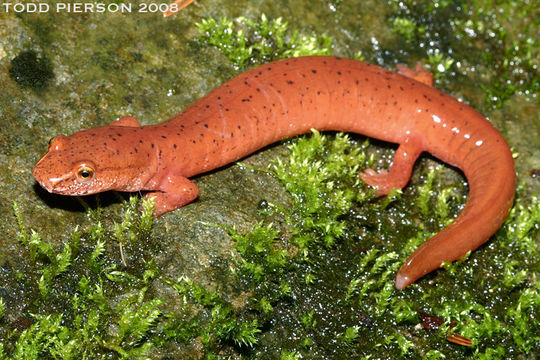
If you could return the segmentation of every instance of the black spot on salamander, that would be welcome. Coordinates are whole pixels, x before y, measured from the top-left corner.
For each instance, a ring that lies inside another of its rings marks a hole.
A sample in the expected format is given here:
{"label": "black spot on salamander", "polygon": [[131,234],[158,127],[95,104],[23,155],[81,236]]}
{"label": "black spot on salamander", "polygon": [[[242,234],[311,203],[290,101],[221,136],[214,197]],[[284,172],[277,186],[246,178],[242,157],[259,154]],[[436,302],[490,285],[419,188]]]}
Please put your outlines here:
{"label": "black spot on salamander", "polygon": [[225,111],[228,112],[229,110],[229,108],[225,108]]}
{"label": "black spot on salamander", "polygon": [[340,75],[342,74],[341,71],[337,71],[337,74]]}
{"label": "black spot on salamander", "polygon": [[356,86],[357,85],[359,85],[359,81],[357,78],[355,81]]}
{"label": "black spot on salamander", "polygon": [[427,108],[426,107],[425,112],[429,112],[429,109]]}
{"label": "black spot on salamander", "polygon": [[256,91],[259,92],[261,91],[260,88],[256,88]]}
{"label": "black spot on salamander", "polygon": [[318,73],[317,72],[317,70],[313,69],[310,71],[314,74]]}
{"label": "black spot on salamander", "polygon": [[238,127],[236,128],[241,129],[241,126],[239,125],[236,126]]}
{"label": "black spot on salamander", "polygon": [[91,136],[96,136],[96,134],[94,133],[92,133]]}
{"label": "black spot on salamander", "polygon": [[121,133],[117,133],[117,136],[121,137],[123,135]]}
{"label": "black spot on salamander", "polygon": [[139,139],[139,143],[141,143],[142,145],[143,141],[142,139],[141,139]]}
{"label": "black spot on salamander", "polygon": [[161,159],[162,155],[162,150],[159,150],[158,158]]}
{"label": "black spot on salamander", "polygon": [[326,59],[325,61],[324,59],[323,64],[325,64],[326,66],[327,62]]}
{"label": "black spot on salamander", "polygon": [[321,93],[321,91],[317,91],[317,95],[320,95]]}
{"label": "black spot on salamander", "polygon": [[366,76],[364,79],[365,82],[369,82],[369,80]]}
{"label": "black spot on salamander", "polygon": [[399,89],[402,91],[404,91],[404,88],[401,86],[399,86]]}
{"label": "black spot on salamander", "polygon": [[234,137],[234,133],[232,131],[230,134],[230,137]]}
{"label": "black spot on salamander", "polygon": [[418,99],[413,100],[416,102],[414,103],[418,103],[419,102]]}
{"label": "black spot on salamander", "polygon": [[168,138],[167,137],[163,135],[161,137],[164,139]]}
{"label": "black spot on salamander", "polygon": [[247,102],[251,101],[247,98],[245,98],[240,101],[244,102]]}
{"label": "black spot on salamander", "polygon": [[192,140],[192,144],[193,142],[195,145],[196,141],[197,140]]}
{"label": "black spot on salamander", "polygon": [[391,89],[391,85],[388,84],[387,87],[389,89]]}
{"label": "black spot on salamander", "polygon": [[138,153],[138,149],[135,147],[134,149],[135,153]]}
{"label": "black spot on salamander", "polygon": [[173,144],[173,148],[176,149],[177,148],[177,144]]}
{"label": "black spot on salamander", "polygon": [[221,96],[219,96],[218,95],[217,100],[221,100]]}
{"label": "black spot on salamander", "polygon": [[204,127],[207,128],[209,127],[208,124],[204,124]]}
{"label": "black spot on salamander", "polygon": [[151,145],[151,148],[154,148],[155,146],[153,142]]}
{"label": "black spot on salamander", "polygon": [[288,79],[287,84],[291,85],[295,83],[294,82],[290,80],[289,81]]}
{"label": "black spot on salamander", "polygon": [[208,109],[209,107],[210,109],[210,105],[207,104],[205,107]]}
{"label": "black spot on salamander", "polygon": [[249,85],[248,81],[244,81],[245,86],[246,85]]}
{"label": "black spot on salamander", "polygon": [[397,101],[394,101],[393,104],[395,107],[397,105]]}

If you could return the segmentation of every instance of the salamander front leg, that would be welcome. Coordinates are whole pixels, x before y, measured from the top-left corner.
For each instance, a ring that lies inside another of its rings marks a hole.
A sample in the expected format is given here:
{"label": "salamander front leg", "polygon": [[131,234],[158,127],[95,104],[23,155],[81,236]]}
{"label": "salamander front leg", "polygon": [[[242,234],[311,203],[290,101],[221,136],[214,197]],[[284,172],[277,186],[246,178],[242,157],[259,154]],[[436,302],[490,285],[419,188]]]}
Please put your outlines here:
{"label": "salamander front leg", "polygon": [[423,151],[423,142],[421,136],[409,136],[398,148],[394,157],[390,172],[384,170],[377,172],[372,169],[365,170],[360,176],[364,182],[375,188],[377,196],[387,195],[392,189],[396,188],[401,189],[406,186],[410,178],[414,164],[418,157]]}
{"label": "salamander front leg", "polygon": [[155,197],[154,201],[155,205],[154,216],[157,217],[165,213],[179,208],[195,200],[199,194],[199,190],[196,184],[185,177],[177,175],[171,175],[169,174],[162,177],[156,189],[145,194],[144,198],[148,199],[149,198]]}

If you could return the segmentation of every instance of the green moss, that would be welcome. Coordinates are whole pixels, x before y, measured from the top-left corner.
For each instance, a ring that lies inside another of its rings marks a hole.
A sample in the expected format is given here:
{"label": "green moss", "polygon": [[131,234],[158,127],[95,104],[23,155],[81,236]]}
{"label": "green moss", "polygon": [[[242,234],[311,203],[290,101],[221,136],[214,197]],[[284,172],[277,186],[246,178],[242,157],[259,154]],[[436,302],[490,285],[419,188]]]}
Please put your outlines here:
{"label": "green moss", "polygon": [[[485,105],[489,111],[501,107],[515,94],[519,94],[533,102],[540,89],[539,73],[540,63],[537,54],[540,43],[537,35],[538,23],[529,16],[538,9],[534,2],[477,0],[469,2],[431,1],[392,1],[393,11],[389,18],[393,31],[400,36],[405,43],[404,47],[416,54],[420,48],[419,58],[427,58],[436,79],[449,86],[450,82],[443,79],[455,80],[456,74],[476,73],[478,68],[486,69],[488,76],[474,78],[485,94]],[[474,45],[481,43],[482,47]]]}
{"label": "green moss", "polygon": [[[28,234],[18,206],[15,202],[13,207],[19,228],[19,241],[27,248],[29,268],[24,277],[28,290],[26,301],[31,304],[28,315],[31,323],[25,330],[1,333],[4,352],[14,359],[60,358],[65,359],[93,358],[107,354],[126,359],[146,354],[152,344],[146,339],[161,313],[159,309],[161,301],[157,299],[148,299],[147,287],[156,275],[151,262],[146,263],[143,275],[116,270],[115,261],[111,259],[111,254],[105,250],[107,242],[113,237],[111,231],[95,224],[83,233],[77,227],[72,233],[67,244],[58,250],[40,237],[38,232],[33,230]],[[133,199],[125,209],[123,221],[126,230],[146,238],[148,222],[152,222],[151,211],[134,214],[133,207],[137,203]],[[124,281],[129,289],[115,305],[114,300],[119,293],[114,289]],[[141,240],[140,236],[134,236],[129,240],[133,243]],[[144,203],[143,208],[152,209],[151,203]],[[114,223],[112,227],[117,228],[120,223]]]}
{"label": "green moss", "polygon": [[[288,298],[273,297],[272,307],[290,322],[302,324],[301,331],[296,331],[296,353],[329,359],[339,353],[345,356],[362,355],[365,359],[375,355],[391,358],[406,357],[431,359],[444,358],[485,358],[489,356],[502,356],[507,353],[529,355],[538,351],[539,329],[535,321],[538,315],[537,299],[538,282],[534,273],[538,267],[539,248],[531,248],[528,236],[539,233],[538,206],[533,198],[529,207],[523,206],[519,197],[508,221],[491,246],[496,247],[495,254],[484,256],[477,252],[445,267],[437,276],[441,286],[431,287],[425,279],[406,292],[395,292],[393,278],[399,266],[414,249],[434,233],[424,229],[441,229],[453,219],[460,208],[453,188],[442,187],[436,179],[441,170],[427,172],[425,184],[419,187],[416,203],[426,222],[415,224],[417,233],[396,251],[388,251],[389,243],[359,254],[347,253],[351,231],[349,217],[355,213],[354,207],[363,203],[381,216],[393,216],[393,208],[404,200],[368,202],[369,196],[362,192],[362,185],[357,182],[358,163],[365,167],[367,156],[359,150],[358,143],[343,135],[323,136],[316,132],[307,138],[301,138],[289,147],[291,154],[287,161],[277,161],[273,168],[276,175],[283,182],[293,201],[291,209],[276,208],[265,215],[281,215],[292,231],[284,236],[278,231],[260,224],[242,238],[235,233],[239,251],[245,253],[246,242],[259,249],[286,249],[293,255],[279,273],[274,270],[265,273],[271,281],[275,273],[288,278],[291,290]],[[418,320],[417,312],[426,310],[447,320],[436,335],[415,331],[415,338],[408,335]],[[473,351],[445,342],[446,334],[454,321],[458,325],[450,330],[472,339],[476,345]],[[505,263],[506,271],[497,276],[498,291],[493,292],[494,284],[484,278],[493,277],[500,261],[508,256],[508,243],[512,243],[513,255],[521,260]],[[334,302],[341,304],[339,312],[330,323],[343,325],[325,326],[320,320],[326,316],[309,309],[312,300],[326,312],[332,312]],[[325,283],[324,289],[333,295],[329,299],[314,297],[321,282],[327,280],[330,271],[333,283]],[[295,298],[295,308],[304,309],[300,314],[284,311],[283,305]],[[333,349],[326,348],[324,344],[330,340],[320,336],[321,332],[333,334]],[[328,261],[339,261],[346,269],[337,269],[328,262],[320,267],[316,263]],[[358,197],[343,197],[348,188],[361,193]],[[255,297],[263,297],[270,287],[255,289]],[[259,257],[260,277],[264,277],[265,259]],[[360,324],[364,321],[377,324],[377,332]],[[488,298],[469,291],[471,287],[490,294]],[[503,238],[509,232],[522,240]],[[309,282],[300,274],[308,270]],[[375,344],[374,352],[370,352],[368,344]],[[446,292],[446,285],[458,290]],[[435,212],[421,211],[427,207]],[[327,240],[329,234],[333,234],[331,242]],[[285,341],[282,346],[294,346]],[[505,349],[500,347],[499,343],[506,343]],[[429,347],[443,348],[438,351]]]}
{"label": "green moss", "polygon": [[243,68],[251,64],[268,62],[276,59],[306,55],[331,55],[332,38],[325,35],[319,36],[314,34],[308,35],[299,35],[298,30],[289,35],[288,24],[280,18],[270,20],[263,14],[259,20],[255,21],[242,17],[235,19],[222,18],[218,20],[211,18],[204,19],[195,25],[204,33],[199,37],[199,41],[205,44],[217,47],[237,68]]}
{"label": "green moss", "polygon": [[[309,139],[300,139],[289,147],[291,151],[287,164],[278,159],[273,168],[276,175],[284,184],[296,205],[293,212],[285,211],[288,217],[288,223],[293,224],[294,241],[304,256],[309,256],[309,247],[312,242],[323,242],[325,246],[330,247],[344,234],[346,224],[342,217],[349,211],[355,200],[368,199],[367,191],[357,176],[360,168],[368,163],[368,159],[361,146],[353,145],[348,136],[341,134],[331,140],[315,131]],[[362,145],[367,146],[367,142]]]}

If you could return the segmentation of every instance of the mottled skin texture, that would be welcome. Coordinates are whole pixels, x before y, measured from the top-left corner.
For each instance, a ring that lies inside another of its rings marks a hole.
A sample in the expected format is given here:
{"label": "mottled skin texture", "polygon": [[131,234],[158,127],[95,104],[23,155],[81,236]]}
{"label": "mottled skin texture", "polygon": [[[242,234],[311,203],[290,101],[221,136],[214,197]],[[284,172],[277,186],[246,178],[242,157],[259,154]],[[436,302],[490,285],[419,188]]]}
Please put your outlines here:
{"label": "mottled skin texture", "polygon": [[51,192],[68,195],[86,195],[108,190],[129,191],[147,191],[146,197],[155,197],[156,216],[178,208],[196,199],[199,189],[187,178],[230,163],[279,140],[308,132],[312,129],[352,132],[399,144],[390,172],[376,172],[370,169],[361,174],[363,180],[376,188],[379,195],[387,194],[392,188],[402,188],[407,184],[417,157],[425,151],[463,171],[469,183],[469,197],[465,207],[453,223],[420,246],[405,262],[396,276],[396,287],[401,289],[440,266],[443,261],[454,261],[480,246],[500,227],[513,202],[516,180],[513,160],[509,149],[503,138],[483,116],[468,106],[433,88],[425,74],[402,69],[400,74],[357,61],[332,57],[306,57],[284,60],[257,67],[240,75],[219,87],[169,120],[159,125],[141,126],[133,117],[125,117],[107,126],[81,131],[69,136],[58,135],[50,144],[48,152],[34,168],[33,175],[44,188]]}

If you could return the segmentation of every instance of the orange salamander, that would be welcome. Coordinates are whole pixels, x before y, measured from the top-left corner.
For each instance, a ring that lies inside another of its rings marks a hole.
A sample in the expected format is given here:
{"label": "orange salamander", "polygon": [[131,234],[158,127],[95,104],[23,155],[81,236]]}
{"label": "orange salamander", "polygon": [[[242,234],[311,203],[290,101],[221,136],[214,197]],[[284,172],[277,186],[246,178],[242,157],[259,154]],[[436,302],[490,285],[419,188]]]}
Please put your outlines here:
{"label": "orange salamander", "polygon": [[361,174],[362,179],[377,190],[378,195],[385,195],[393,188],[403,188],[409,180],[416,159],[425,151],[462,170],[469,183],[469,195],[465,206],[454,222],[421,245],[405,262],[396,275],[395,286],[402,289],[426,274],[440,267],[442,262],[459,259],[488,240],[502,224],[513,202],[516,180],[513,157],[503,137],[479,112],[430,86],[432,81],[407,69],[401,69],[401,74],[358,61],[336,57],[314,56],[281,60],[254,68],[225,83],[166,122],[142,127],[134,117],[123,117],[109,125],[81,131],[69,136],[59,135],[50,141],[48,153],[34,166],[33,175],[42,187],[50,192],[67,195],[88,195],[108,190],[127,191],[146,191],[145,197],[155,197],[155,216],[177,209],[196,199],[199,192],[197,186],[187,178],[227,165],[277,141],[309,132],[313,129],[360,133],[381,140],[399,144],[390,171],[376,172],[370,169]]}

